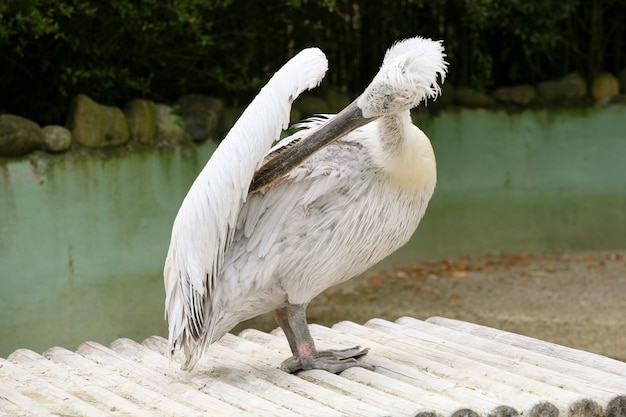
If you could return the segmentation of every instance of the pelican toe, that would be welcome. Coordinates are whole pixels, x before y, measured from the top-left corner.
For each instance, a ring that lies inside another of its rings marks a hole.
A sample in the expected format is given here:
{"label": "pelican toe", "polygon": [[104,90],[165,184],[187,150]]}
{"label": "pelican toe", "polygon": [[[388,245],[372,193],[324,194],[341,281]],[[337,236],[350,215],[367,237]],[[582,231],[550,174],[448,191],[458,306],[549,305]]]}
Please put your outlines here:
{"label": "pelican toe", "polygon": [[282,362],[281,367],[282,370],[289,373],[294,373],[305,370],[319,369],[338,374],[349,368],[360,367],[369,370],[375,370],[372,365],[356,360],[367,353],[368,349],[357,346],[352,348],[336,350],[327,350],[321,351],[315,356],[311,356],[301,357],[293,356]]}

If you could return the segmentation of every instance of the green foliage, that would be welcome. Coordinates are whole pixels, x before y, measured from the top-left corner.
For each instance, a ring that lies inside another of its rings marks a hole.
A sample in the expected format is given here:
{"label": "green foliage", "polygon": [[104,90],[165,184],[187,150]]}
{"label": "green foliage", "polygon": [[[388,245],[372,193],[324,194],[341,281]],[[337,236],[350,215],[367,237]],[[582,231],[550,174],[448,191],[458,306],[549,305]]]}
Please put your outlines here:
{"label": "green foliage", "polygon": [[394,40],[419,35],[444,40],[450,64],[449,81],[458,86],[467,85],[481,89],[557,78],[575,70],[591,77],[600,70],[620,71],[624,66],[626,3],[618,0],[384,0],[375,2],[366,0],[111,0],[0,0],[0,112],[20,114],[42,123],[63,123],[70,102],[78,93],[85,93],[102,103],[120,105],[138,96],[171,103],[182,94],[203,93],[221,97],[231,102],[246,101],[287,58],[302,48],[313,45],[321,47],[328,56],[331,69],[324,83],[353,93],[358,92],[368,83],[380,64],[384,51]]}
{"label": "green foliage", "polygon": [[[13,102],[28,115],[36,114],[38,119],[58,121],[64,117],[68,101],[80,92],[85,92],[101,102],[118,103],[135,96],[145,96],[153,93],[165,97],[195,86],[193,80],[200,78],[198,62],[225,52],[215,41],[216,37],[210,17],[219,15],[233,1],[173,0],[166,1],[148,0],[137,1],[117,0],[106,2],[90,0],[11,0],[0,5],[0,52],[8,64],[0,75],[0,89],[29,95],[23,98],[15,97]],[[225,84],[237,83],[224,75],[216,65],[201,78],[214,78],[215,82]],[[0,106],[10,108],[4,99]]]}
{"label": "green foliage", "polygon": [[465,12],[464,21],[470,30],[472,46],[475,51],[474,70],[469,80],[472,85],[479,87],[486,87],[503,82],[518,82],[531,81],[542,76],[545,66],[538,63],[542,60],[549,61],[557,56],[556,49],[564,43],[562,24],[575,9],[580,0],[546,0],[539,2],[523,0],[465,0],[464,5]]}

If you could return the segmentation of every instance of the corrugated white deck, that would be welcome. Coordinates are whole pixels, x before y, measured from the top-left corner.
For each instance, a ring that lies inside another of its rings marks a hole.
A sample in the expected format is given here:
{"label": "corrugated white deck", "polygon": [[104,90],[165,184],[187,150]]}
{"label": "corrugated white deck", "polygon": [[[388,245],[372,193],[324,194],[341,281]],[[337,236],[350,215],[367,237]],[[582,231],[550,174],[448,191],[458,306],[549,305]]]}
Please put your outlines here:
{"label": "corrugated white deck", "polygon": [[436,317],[423,321],[405,317],[393,322],[374,319],[363,325],[342,321],[331,328],[311,325],[319,349],[359,345],[371,348],[363,360],[375,366],[374,372],[358,368],[350,369],[339,375],[313,370],[290,376],[277,368],[290,352],[285,339],[278,330],[270,334],[248,329],[238,336],[228,335],[210,348],[193,373],[182,372],[176,363],[170,364],[166,356],[166,339],[152,336],[140,344],[127,339],[118,339],[108,347],[90,341],[83,344],[74,352],[55,346],[41,355],[21,348],[0,361],[0,416],[109,416],[113,415],[148,416],[252,415],[257,416],[394,416],[513,417],[519,415],[534,417],[624,417],[626,413],[626,363],[522,336],[468,323]]}

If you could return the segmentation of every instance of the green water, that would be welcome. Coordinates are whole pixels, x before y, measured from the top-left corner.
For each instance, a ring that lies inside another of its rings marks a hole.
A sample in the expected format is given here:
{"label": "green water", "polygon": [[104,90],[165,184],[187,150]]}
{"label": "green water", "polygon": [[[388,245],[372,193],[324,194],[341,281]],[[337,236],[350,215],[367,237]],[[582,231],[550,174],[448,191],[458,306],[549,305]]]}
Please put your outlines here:
{"label": "green water", "polygon": [[[22,347],[40,351],[55,344],[73,349],[87,339],[107,344],[119,336],[140,340],[152,334],[164,335],[162,269],[174,216],[191,183],[214,149],[210,144],[198,148],[164,149],[106,157],[55,158],[41,160],[35,166],[27,160],[0,161],[0,307],[0,357]],[[412,241],[378,266],[406,265],[417,260],[486,252],[626,249],[626,107],[569,111],[538,111],[510,114],[502,112],[466,111],[444,114],[419,123],[432,140],[438,160],[439,184],[425,217]]]}

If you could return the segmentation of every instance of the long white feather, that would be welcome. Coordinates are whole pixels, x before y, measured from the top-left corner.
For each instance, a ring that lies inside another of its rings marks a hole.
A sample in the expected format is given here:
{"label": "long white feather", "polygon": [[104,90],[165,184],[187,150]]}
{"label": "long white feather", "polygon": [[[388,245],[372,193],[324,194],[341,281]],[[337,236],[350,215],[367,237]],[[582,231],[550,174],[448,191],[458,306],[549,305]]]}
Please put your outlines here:
{"label": "long white feather", "polygon": [[211,313],[209,303],[222,267],[224,253],[231,240],[241,208],[246,199],[255,170],[259,167],[272,144],[280,136],[280,131],[288,126],[292,101],[302,92],[319,85],[327,69],[327,61],[323,53],[317,48],[309,48],[296,55],[275,74],[248,107],[227,135],[192,185],[180,208],[173,225],[170,245],[164,268],[164,281],[166,292],[166,316],[169,322],[169,346],[170,352],[177,346],[183,346],[187,360],[185,367],[192,368],[207,343],[212,342]]}

